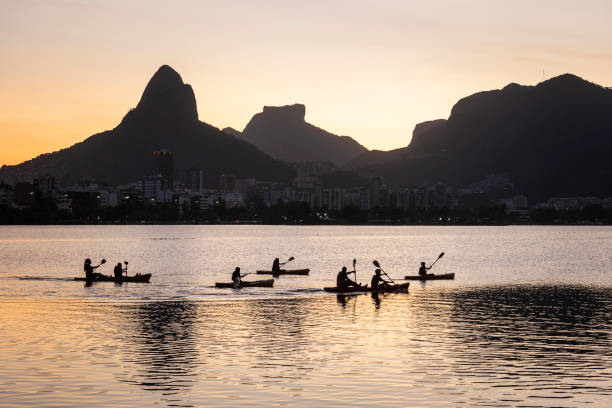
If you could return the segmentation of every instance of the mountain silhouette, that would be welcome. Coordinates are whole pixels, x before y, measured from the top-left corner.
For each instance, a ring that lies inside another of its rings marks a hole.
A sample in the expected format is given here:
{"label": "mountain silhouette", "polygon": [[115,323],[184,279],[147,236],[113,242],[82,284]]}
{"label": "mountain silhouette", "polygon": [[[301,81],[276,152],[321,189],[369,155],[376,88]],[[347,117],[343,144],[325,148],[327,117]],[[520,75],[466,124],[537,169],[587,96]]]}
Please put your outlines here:
{"label": "mountain silhouette", "polygon": [[348,167],[366,173],[383,175],[393,184],[412,186],[443,182],[455,187],[465,187],[493,175],[505,175],[514,185],[514,192],[524,194],[533,199],[543,199],[553,196],[612,196],[612,90],[586,81],[574,75],[565,74],[533,86],[510,84],[502,89],[477,93],[462,99],[453,107],[449,118],[417,125],[411,142],[407,147],[388,152],[368,152],[353,160]]}
{"label": "mountain silhouette", "polygon": [[257,146],[272,157],[290,162],[321,161],[330,161],[337,165],[343,165],[351,159],[368,150],[349,136],[338,136],[305,122],[305,106],[301,104],[292,105],[276,107],[264,106],[263,111],[254,115],[241,133],[231,128],[223,129],[228,133],[235,135]]}
{"label": "mountain silhouette", "polygon": [[119,125],[112,130],[96,134],[68,148],[52,153],[44,154],[16,166],[4,166],[0,171],[0,180],[10,181],[31,179],[41,175],[54,175],[63,185],[91,177],[101,182],[117,184],[135,181],[144,175],[153,174],[153,152],[164,148],[174,152],[175,177],[180,179],[189,168],[200,168],[211,178],[226,173],[273,181],[287,181],[293,178],[295,171],[277,160],[273,159],[252,145],[227,134],[208,124],[199,121],[195,97],[191,86],[184,83],[180,75],[168,65],[162,65],[149,81],[137,106],[126,114]]}

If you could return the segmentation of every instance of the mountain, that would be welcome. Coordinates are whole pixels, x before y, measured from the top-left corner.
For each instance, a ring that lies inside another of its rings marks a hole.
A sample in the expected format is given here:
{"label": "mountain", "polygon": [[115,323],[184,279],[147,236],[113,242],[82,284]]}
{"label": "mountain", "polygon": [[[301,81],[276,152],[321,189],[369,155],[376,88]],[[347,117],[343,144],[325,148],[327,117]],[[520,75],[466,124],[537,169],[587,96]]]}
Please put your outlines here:
{"label": "mountain", "polygon": [[465,187],[501,174],[514,185],[514,192],[524,194],[533,199],[543,199],[553,196],[612,196],[612,90],[589,82],[569,73],[532,86],[510,84],[502,89],[477,93],[462,99],[453,107],[449,118],[417,125],[411,142],[407,147],[389,152],[366,153],[349,164],[349,168],[365,173],[383,175],[390,183],[411,186],[443,182],[455,187]]}
{"label": "mountain", "polygon": [[272,157],[290,162],[319,161],[330,161],[337,165],[342,165],[363,152],[368,150],[349,136],[338,136],[305,122],[305,105],[299,104],[286,106],[276,107],[264,106],[263,111],[254,115],[241,133],[231,128],[223,129],[228,133],[241,138],[257,146]]}
{"label": "mountain", "polygon": [[3,166],[0,170],[0,180],[10,181],[31,179],[41,175],[54,175],[63,185],[89,177],[112,184],[118,184],[138,180],[141,176],[153,173],[153,152],[162,149],[168,149],[175,153],[174,165],[176,178],[181,178],[188,168],[195,167],[203,170],[208,177],[213,178],[223,173],[232,173],[238,176],[248,176],[271,181],[288,181],[294,177],[295,171],[277,160],[273,159],[252,145],[227,134],[208,124],[199,121],[195,97],[191,86],[184,83],[180,75],[169,66],[163,65],[153,76],[148,83],[137,106],[126,114],[119,125],[112,130],[96,134],[68,148],[52,153],[44,154],[16,166]]}

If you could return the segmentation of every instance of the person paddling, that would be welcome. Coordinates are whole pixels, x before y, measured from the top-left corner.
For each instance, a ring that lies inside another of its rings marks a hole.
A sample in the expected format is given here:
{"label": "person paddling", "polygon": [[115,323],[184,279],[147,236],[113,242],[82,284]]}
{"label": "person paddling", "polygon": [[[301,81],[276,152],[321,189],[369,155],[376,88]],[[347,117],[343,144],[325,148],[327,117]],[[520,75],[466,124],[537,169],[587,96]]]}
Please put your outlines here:
{"label": "person paddling", "polygon": [[122,263],[118,263],[114,268],[114,276],[116,281],[121,281],[123,278],[123,273],[125,272],[127,276],[127,268],[124,269],[122,265]]}
{"label": "person paddling", "polygon": [[425,264],[426,266],[425,262],[421,262],[421,265],[418,272],[419,276],[427,276],[427,271],[432,268],[430,267],[426,267]]}
{"label": "person paddling", "polygon": [[84,263],[84,270],[86,275],[86,279],[89,280],[96,279],[94,278],[103,276],[102,274],[98,273],[94,273],[95,268],[96,269],[104,263],[105,263],[105,259],[99,264],[95,266],[92,266],[92,264],[91,259],[87,258]]}
{"label": "person paddling", "polygon": [[275,258],[273,262],[272,269],[272,271],[273,273],[277,273],[281,271],[280,267],[280,263],[279,258]]}
{"label": "person paddling", "polygon": [[238,288],[240,286],[241,282],[241,277],[246,276],[240,274],[240,268],[238,267],[237,266],[232,274],[232,280],[234,284],[234,288]]}
{"label": "person paddling", "polygon": [[346,266],[343,266],[341,271],[338,273],[337,278],[337,287],[340,288],[359,287],[359,285],[354,281],[349,278]]}
{"label": "person paddling", "polygon": [[374,289],[387,288],[391,287],[390,283],[384,280],[381,275],[381,271],[380,269],[376,269],[371,281],[371,287]]}

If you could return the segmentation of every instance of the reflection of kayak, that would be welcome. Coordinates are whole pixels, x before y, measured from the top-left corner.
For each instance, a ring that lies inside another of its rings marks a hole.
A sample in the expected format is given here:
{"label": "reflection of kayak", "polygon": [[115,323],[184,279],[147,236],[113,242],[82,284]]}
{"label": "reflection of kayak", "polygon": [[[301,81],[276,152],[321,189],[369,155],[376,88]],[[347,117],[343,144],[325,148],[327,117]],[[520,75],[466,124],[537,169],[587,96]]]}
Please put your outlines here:
{"label": "reflection of kayak", "polygon": [[105,275],[101,276],[97,276],[89,280],[84,277],[75,277],[74,280],[77,281],[85,281],[94,282],[98,281],[105,282],[115,282],[119,283],[124,282],[139,282],[148,283],[151,277],[151,273],[147,274],[137,274],[133,276],[122,277],[120,280],[116,280],[114,276],[109,276]]}
{"label": "reflection of kayak", "polygon": [[274,276],[283,275],[308,275],[309,273],[309,269],[297,269],[295,270],[281,270],[276,272],[269,270],[257,270],[256,273],[259,274],[276,275]]}
{"label": "reflection of kayak", "polygon": [[[274,279],[267,279],[269,280],[249,281],[242,281],[238,288],[247,287],[273,287]],[[234,288],[234,282],[227,283],[223,282],[216,282],[214,287],[221,288]]]}
{"label": "reflection of kayak", "polygon": [[336,293],[354,293],[358,292],[381,293],[404,292],[408,292],[409,283],[404,283],[398,285],[386,288],[373,288],[366,286],[343,288],[333,287],[325,287],[324,291]]}
{"label": "reflection of kayak", "polygon": [[454,273],[449,273],[447,274],[428,274],[424,276],[417,275],[407,276],[406,275],[404,279],[409,280],[437,280],[450,279],[454,279],[455,275]]}

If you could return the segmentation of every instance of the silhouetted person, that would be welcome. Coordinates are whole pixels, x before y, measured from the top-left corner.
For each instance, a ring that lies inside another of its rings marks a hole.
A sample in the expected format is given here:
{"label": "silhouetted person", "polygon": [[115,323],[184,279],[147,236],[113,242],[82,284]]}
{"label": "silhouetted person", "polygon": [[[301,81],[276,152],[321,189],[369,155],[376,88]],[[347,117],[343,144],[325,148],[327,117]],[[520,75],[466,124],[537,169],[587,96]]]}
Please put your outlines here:
{"label": "silhouetted person", "polygon": [[272,268],[272,272],[279,272],[281,271],[280,267],[280,263],[279,258],[275,258],[273,262]]}
{"label": "silhouetted person", "polygon": [[237,266],[232,274],[232,280],[234,284],[234,287],[239,287],[241,283],[241,277],[243,277],[244,276],[240,274],[240,268],[238,267]]}
{"label": "silhouetted person", "polygon": [[375,289],[386,288],[390,287],[389,283],[384,280],[381,275],[381,271],[380,269],[376,269],[371,281],[371,285],[372,289]]}
{"label": "silhouetted person", "polygon": [[418,274],[421,276],[427,276],[427,271],[432,267],[427,267],[425,266],[425,262],[421,262],[421,266],[420,266]]}
{"label": "silhouetted person", "polygon": [[103,262],[95,266],[92,266],[91,261],[88,257],[85,261],[84,266],[84,270],[86,275],[86,279],[88,280],[92,280],[96,277],[103,276],[103,275],[98,273],[94,273],[94,270],[98,268]]}
{"label": "silhouetted person", "polygon": [[343,266],[341,271],[338,273],[337,278],[337,287],[340,288],[359,287],[359,286],[355,281],[351,280],[348,276],[347,267]]}
{"label": "silhouetted person", "polygon": [[114,268],[114,274],[115,280],[120,281],[122,280],[124,271],[125,272],[127,272],[127,268],[125,269],[124,270],[121,263],[118,263]]}

